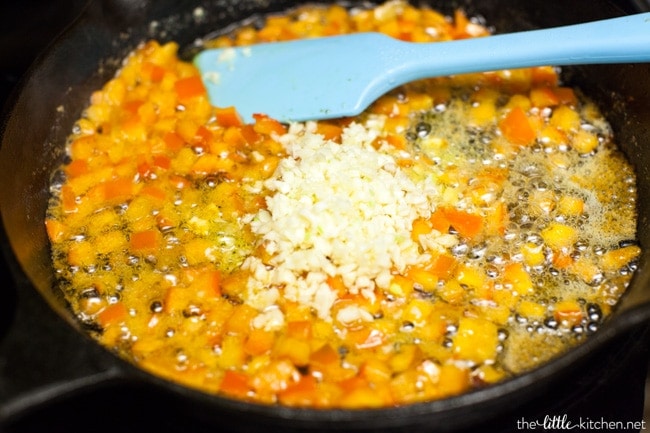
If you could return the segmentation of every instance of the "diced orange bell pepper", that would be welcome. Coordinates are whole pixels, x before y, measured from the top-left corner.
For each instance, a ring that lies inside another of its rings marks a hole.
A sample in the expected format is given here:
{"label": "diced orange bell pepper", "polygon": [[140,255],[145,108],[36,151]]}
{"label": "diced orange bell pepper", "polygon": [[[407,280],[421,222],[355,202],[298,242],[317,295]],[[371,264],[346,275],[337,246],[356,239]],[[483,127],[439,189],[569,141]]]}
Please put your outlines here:
{"label": "diced orange bell pepper", "polygon": [[338,363],[340,358],[336,350],[329,344],[326,344],[317,350],[311,353],[310,358],[310,362],[315,365],[326,366],[334,363]]}
{"label": "diced orange bell pepper", "polygon": [[530,100],[533,106],[538,107],[552,107],[557,105],[560,103],[560,99],[553,89],[543,86],[545,87],[536,87],[530,90]]}
{"label": "diced orange bell pepper", "polygon": [[260,138],[260,135],[253,125],[247,124],[248,125],[243,125],[241,128],[241,133],[244,138],[248,144],[253,144],[257,142]]}
{"label": "diced orange bell pepper", "polygon": [[184,141],[178,133],[174,132],[168,132],[164,134],[163,139],[168,149],[173,152],[177,152],[184,146]]}
{"label": "diced orange bell pepper", "polygon": [[427,291],[433,291],[437,285],[438,281],[438,276],[432,272],[428,269],[424,269],[419,267],[410,267],[407,272],[407,277]]}
{"label": "diced orange bell pepper", "polygon": [[166,71],[162,66],[157,65],[150,61],[145,61],[142,66],[143,75],[147,77],[153,82],[160,82],[164,76]]}
{"label": "diced orange bell pepper", "polygon": [[390,368],[385,361],[374,358],[368,358],[361,367],[360,371],[360,375],[370,382],[378,383],[382,382],[386,382],[390,380],[392,373]]}
{"label": "diced orange bell pepper", "polygon": [[111,180],[104,183],[103,187],[104,197],[107,200],[122,200],[130,198],[134,192],[134,184],[131,179],[123,178],[119,178],[117,179]]}
{"label": "diced orange bell pepper", "polygon": [[607,251],[601,256],[600,263],[605,271],[615,271],[622,268],[638,257],[641,252],[640,246],[636,245],[627,246]]}
{"label": "diced orange bell pepper", "polygon": [[162,236],[160,232],[154,229],[144,231],[132,233],[130,237],[130,249],[135,252],[151,252],[155,250],[160,247],[162,240]]}
{"label": "diced orange bell pepper", "polygon": [[254,308],[246,304],[240,304],[235,307],[231,315],[225,323],[224,331],[227,333],[236,334],[247,334],[251,329],[251,320],[260,313]]}
{"label": "diced orange bell pepper", "polygon": [[541,67],[536,67],[531,69],[532,75],[531,80],[533,85],[556,86],[558,83],[558,75],[555,69],[551,66],[543,66]]}
{"label": "diced orange bell pepper", "polygon": [[442,395],[454,395],[462,392],[469,388],[470,384],[470,377],[467,369],[458,366],[454,364],[443,364],[440,369],[438,386]]}
{"label": "diced orange bell pepper", "polygon": [[330,288],[338,293],[339,296],[341,296],[346,293],[347,293],[347,289],[344,284],[341,276],[339,275],[335,275],[337,276],[329,276],[326,281]]}
{"label": "diced orange bell pepper", "polygon": [[72,178],[88,173],[89,169],[87,160],[79,159],[73,161],[65,167],[65,171],[68,177]]}
{"label": "diced orange bell pepper", "polygon": [[474,214],[453,208],[445,208],[444,212],[447,219],[451,225],[460,235],[471,239],[477,236],[481,231],[483,227],[483,218],[479,215]]}
{"label": "diced orange bell pepper", "polygon": [[168,169],[171,165],[171,159],[168,157],[164,155],[155,155],[153,158],[153,165],[156,167],[163,169]]}
{"label": "diced orange bell pepper", "polygon": [[340,126],[330,122],[324,122],[322,121],[317,123],[316,129],[316,133],[322,135],[325,140],[329,140],[334,141],[340,143],[341,139],[342,129]]}
{"label": "diced orange bell pepper", "polygon": [[152,167],[150,163],[146,161],[141,161],[137,166],[137,171],[138,175],[142,178],[146,178],[151,176],[152,172]]}
{"label": "diced orange bell pepper", "polygon": [[196,75],[177,80],[174,85],[174,88],[179,99],[182,100],[188,99],[202,95],[206,95],[206,89],[202,81],[200,76]]}
{"label": "diced orange bell pepper", "polygon": [[429,220],[432,224],[432,228],[444,234],[448,233],[450,226],[449,220],[448,220],[444,211],[442,208],[437,208],[432,214]]}
{"label": "diced orange bell pepper", "polygon": [[452,256],[448,254],[436,254],[432,259],[427,269],[431,273],[441,279],[447,279],[451,277],[458,263],[456,259]]}
{"label": "diced orange bell pepper", "polygon": [[97,319],[100,325],[104,327],[122,322],[127,316],[127,309],[123,302],[117,302],[108,306],[98,314]]}
{"label": "diced orange bell pepper", "polygon": [[573,264],[574,260],[569,251],[559,250],[554,252],[552,261],[554,266],[559,269],[565,269],[569,267],[569,266]]}
{"label": "diced orange bell pepper", "polygon": [[141,192],[142,194],[152,198],[158,202],[162,202],[167,197],[166,192],[162,189],[158,187],[151,185],[147,185],[142,188]]}
{"label": "diced orange bell pepper", "polygon": [[205,268],[196,269],[192,276],[190,277],[191,281],[189,286],[198,296],[219,297],[221,296],[221,273],[218,269],[214,269],[209,266]]}
{"label": "diced orange bell pepper", "polygon": [[398,134],[388,133],[384,139],[384,141],[391,145],[392,146],[396,149],[405,149],[408,143],[406,138],[404,135]]}
{"label": "diced orange bell pepper", "polygon": [[578,324],[581,322],[583,315],[582,311],[578,302],[571,300],[559,301],[555,306],[554,316],[557,321],[565,324],[569,326],[573,326]]}
{"label": "diced orange bell pepper", "polygon": [[244,123],[241,117],[234,107],[230,106],[230,107],[219,108],[215,108],[215,114],[218,124],[225,127],[240,126]]}
{"label": "diced orange bell pepper", "polygon": [[63,210],[67,213],[76,212],[78,208],[75,195],[73,189],[68,185],[63,185],[61,189],[61,201]]}
{"label": "diced orange bell pepper", "polygon": [[251,389],[248,382],[248,377],[246,374],[232,370],[227,370],[220,385],[220,389],[223,393],[240,398],[244,398]]}
{"label": "diced orange bell pepper", "polygon": [[317,381],[313,375],[307,375],[299,377],[301,378],[296,382],[291,383],[287,388],[278,394],[279,399],[282,404],[290,406],[311,406],[317,398],[318,387],[317,386]]}
{"label": "diced orange bell pepper", "polygon": [[299,321],[291,321],[287,323],[287,336],[307,341],[311,336],[311,328],[312,322],[309,320],[301,320]]}
{"label": "diced orange bell pepper", "polygon": [[411,237],[414,242],[419,242],[420,235],[425,235],[431,233],[432,227],[430,222],[421,218],[413,220],[411,232]]}
{"label": "diced orange bell pepper", "polygon": [[525,112],[519,107],[514,107],[499,123],[499,128],[506,139],[515,144],[524,145],[530,145],[536,139],[536,134]]}
{"label": "diced orange bell pepper", "polygon": [[231,127],[226,127],[220,140],[216,140],[212,143],[211,152],[220,155],[226,152],[244,147],[248,143],[242,131],[242,128],[238,126],[229,126]]}
{"label": "diced orange bell pepper", "polygon": [[58,220],[52,219],[46,219],[45,222],[47,234],[50,241],[55,243],[62,241],[65,234],[66,227],[63,223]]}
{"label": "diced orange bell pepper", "polygon": [[222,277],[221,284],[221,289],[224,294],[235,297],[240,295],[242,291],[245,291],[246,287],[246,283],[249,277],[248,272],[244,271],[236,271],[232,273]]}
{"label": "diced orange bell pepper", "polygon": [[257,356],[266,353],[272,349],[275,341],[275,333],[271,331],[267,331],[263,329],[253,328],[249,334],[244,346],[244,350],[248,355]]}
{"label": "diced orange bell pepper", "polygon": [[270,136],[273,133],[280,135],[286,134],[286,127],[282,123],[263,114],[253,114],[255,121],[254,126],[254,130],[258,133]]}
{"label": "diced orange bell pepper", "polygon": [[415,283],[412,279],[402,275],[394,275],[390,284],[389,288],[389,292],[396,296],[405,297],[409,295],[414,291]]}
{"label": "diced orange bell pepper", "polygon": [[575,93],[573,89],[569,87],[559,87],[555,89],[555,94],[558,96],[560,103],[568,105],[575,105],[577,102],[577,98]]}
{"label": "diced orange bell pepper", "polygon": [[176,175],[171,175],[169,178],[169,182],[173,188],[181,190],[186,188],[190,186],[190,181],[186,178],[182,176]]}
{"label": "diced orange bell pepper", "polygon": [[454,30],[453,34],[455,39],[462,39],[468,37],[467,28],[470,22],[468,18],[464,12],[460,9],[456,9],[454,12]]}
{"label": "diced orange bell pepper", "polygon": [[212,134],[210,130],[205,127],[206,126],[200,125],[197,129],[194,135],[192,142],[197,145],[206,146],[209,144],[212,139]]}
{"label": "diced orange bell pepper", "polygon": [[533,290],[533,283],[530,276],[522,264],[517,261],[506,266],[504,270],[503,277],[506,284],[510,285],[513,291],[520,295],[530,294]]}
{"label": "diced orange bell pepper", "polygon": [[287,337],[280,337],[274,347],[273,354],[279,358],[289,360],[294,366],[306,366],[309,364],[311,348],[309,342],[297,338]]}
{"label": "diced orange bell pepper", "polygon": [[136,116],[138,113],[138,109],[143,105],[144,101],[140,100],[130,100],[132,101],[127,101],[123,103],[122,108],[133,116]]}

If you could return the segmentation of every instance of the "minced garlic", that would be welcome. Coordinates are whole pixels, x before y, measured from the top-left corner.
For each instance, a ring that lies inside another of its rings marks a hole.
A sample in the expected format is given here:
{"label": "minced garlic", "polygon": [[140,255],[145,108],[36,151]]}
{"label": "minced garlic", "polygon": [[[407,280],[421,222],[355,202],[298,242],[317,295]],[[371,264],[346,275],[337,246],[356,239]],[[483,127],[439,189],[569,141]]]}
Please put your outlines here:
{"label": "minced garlic", "polygon": [[368,126],[356,122],[344,130],[341,144],[326,140],[314,131],[315,124],[295,124],[279,141],[285,146],[288,156],[282,160],[273,176],[264,183],[269,192],[267,207],[251,217],[251,230],[262,239],[268,252],[274,255],[270,269],[255,256],[249,257],[244,266],[252,271],[248,287],[248,300],[258,308],[269,308],[260,300],[269,287],[283,287],[284,298],[313,307],[321,318],[329,318],[331,308],[338,296],[326,283],[327,277],[340,276],[350,292],[372,298],[375,288],[386,289],[390,284],[392,271],[402,272],[408,266],[426,261],[431,256],[419,253],[419,245],[411,239],[412,222],[418,217],[429,218],[441,193],[433,175],[417,180],[397,164],[394,149],[375,149],[372,144],[380,132],[374,121]]}

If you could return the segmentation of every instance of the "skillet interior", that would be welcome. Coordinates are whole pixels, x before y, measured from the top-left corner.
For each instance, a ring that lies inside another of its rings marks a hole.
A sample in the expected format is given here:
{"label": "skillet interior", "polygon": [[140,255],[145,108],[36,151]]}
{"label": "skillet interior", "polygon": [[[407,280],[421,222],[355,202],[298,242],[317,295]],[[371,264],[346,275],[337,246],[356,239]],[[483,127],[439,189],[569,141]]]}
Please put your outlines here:
{"label": "skillet interior", "polygon": [[[43,220],[47,203],[50,172],[63,160],[62,146],[74,120],[78,117],[86,104],[91,91],[110,78],[119,66],[119,60],[142,40],[153,37],[163,40],[176,40],[187,47],[198,36],[248,16],[255,10],[282,10],[296,3],[283,0],[271,2],[249,0],[240,2],[220,0],[206,3],[204,19],[197,19],[192,13],[194,1],[103,0],[93,3],[86,12],[86,22],[76,27],[53,46],[51,51],[37,62],[6,124],[0,156],[0,182],[3,186],[0,202],[6,232],[22,271],[51,306],[73,326],[81,330],[52,285],[53,278]],[[535,382],[549,377],[583,356],[618,331],[646,318],[648,297],[647,251],[642,258],[639,270],[628,293],[610,324],[587,344],[537,371],[486,391],[428,405],[419,405],[401,410],[384,411],[380,417],[366,411],[354,414],[332,411],[325,414],[305,411],[253,409],[269,418],[303,420],[296,425],[309,426],[323,420],[340,420],[348,427],[362,428],[369,419],[384,421],[385,425],[416,424],[436,414],[435,425],[453,419],[463,408],[488,401],[487,407],[503,404],[504,398],[513,402],[522,388],[540,388]],[[647,225],[650,210],[644,198],[648,195],[650,151],[644,144],[650,141],[650,125],[643,119],[650,119],[650,89],[648,65],[567,68],[567,80],[595,98],[612,124],[622,148],[636,165],[639,182],[639,237],[644,248],[649,243]],[[460,5],[471,15],[480,14],[501,33],[534,27],[547,27],[614,16],[622,12],[609,4],[586,1],[565,2],[531,1],[516,7],[506,0],[484,0],[476,4],[464,0],[453,2],[429,2],[436,8],[449,12]],[[197,398],[209,408],[224,408],[245,415],[250,406],[211,398],[171,385],[172,389],[192,399]],[[467,416],[460,424],[474,421]],[[148,25],[153,19],[158,25]]]}

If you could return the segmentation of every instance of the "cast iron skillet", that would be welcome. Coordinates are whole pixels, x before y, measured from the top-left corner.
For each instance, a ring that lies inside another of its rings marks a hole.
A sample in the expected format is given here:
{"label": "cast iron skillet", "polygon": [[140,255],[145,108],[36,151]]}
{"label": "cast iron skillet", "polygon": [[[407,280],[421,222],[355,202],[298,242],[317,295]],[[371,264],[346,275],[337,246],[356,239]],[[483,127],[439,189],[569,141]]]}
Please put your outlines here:
{"label": "cast iron skillet", "polygon": [[[179,397],[179,410],[209,420],[227,430],[250,431],[397,431],[450,431],[474,426],[500,414],[514,411],[572,373],[579,374],[577,369],[615,338],[621,338],[650,318],[649,219],[650,161],[650,65],[624,65],[565,68],[564,79],[594,97],[612,124],[620,144],[637,169],[639,201],[639,241],[645,250],[629,290],[609,321],[586,342],[556,359],[528,373],[496,385],[450,399],[395,408],[356,411],[295,409],[248,404],[205,394],[149,375],[105,350],[87,336],[54,286],[47,239],[43,224],[51,172],[64,160],[63,147],[73,121],[80,116],[91,92],[113,76],[122,58],[142,41],[152,38],[177,41],[187,48],[198,37],[259,12],[283,10],[297,3],[289,0],[207,0],[203,2],[186,0],[98,0],[89,4],[80,20],[70,29],[33,65],[4,123],[0,161],[0,205],[3,221],[7,257],[12,265],[17,287],[16,312],[8,333],[0,338],[0,391],[0,426],[26,415],[49,400],[118,383],[139,383]],[[529,0],[525,3],[505,0],[457,1],[432,0],[429,4],[448,13],[461,6],[471,15],[481,15],[500,32],[561,25],[616,16],[625,13],[608,2],[591,0]],[[196,13],[199,3],[204,13]]]}

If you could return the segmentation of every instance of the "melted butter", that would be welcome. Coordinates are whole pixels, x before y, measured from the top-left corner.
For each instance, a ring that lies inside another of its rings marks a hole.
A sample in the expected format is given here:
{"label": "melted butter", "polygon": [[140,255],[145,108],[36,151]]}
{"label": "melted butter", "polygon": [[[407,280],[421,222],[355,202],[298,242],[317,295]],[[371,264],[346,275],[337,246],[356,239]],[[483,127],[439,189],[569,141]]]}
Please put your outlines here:
{"label": "melted butter", "polygon": [[[501,139],[497,124],[498,118],[480,127],[472,125],[469,100],[474,89],[458,88],[449,102],[429,112],[417,115],[407,135],[412,146],[434,161],[439,175],[450,169],[458,173],[447,181],[448,196],[459,206],[477,209],[485,215],[490,213],[487,204],[501,201],[507,204],[509,224],[503,237],[495,237],[480,246],[480,254],[472,254],[472,246],[458,250],[457,257],[471,262],[496,278],[504,270],[499,264],[513,258],[520,261],[523,245],[533,243],[544,249],[541,232],[554,220],[578,228],[580,235],[570,253],[576,259],[597,264],[603,251],[617,248],[635,237],[636,207],[635,175],[629,164],[612,141],[611,129],[592,102],[583,97],[578,108],[583,128],[599,137],[599,148],[587,155],[572,151],[568,144],[545,145],[539,142],[530,147],[520,148],[514,155],[505,155],[495,150],[494,143]],[[624,269],[619,273],[598,273],[591,282],[556,267],[549,261],[550,253],[547,249],[543,264],[528,267],[536,290],[525,298],[546,307],[545,318],[528,318],[514,314],[504,327],[508,335],[498,362],[504,369],[513,373],[521,373],[554,357],[596,329],[598,321],[583,320],[582,324],[567,328],[552,320],[554,305],[559,299],[577,299],[581,303],[596,302],[611,305],[612,298],[607,293],[625,280],[629,271]],[[473,178],[487,168],[502,170],[508,174],[503,186],[485,194],[485,206],[483,210],[468,198]],[[564,215],[557,206],[558,199],[563,196],[578,197],[585,202],[585,212],[580,215]],[[509,94],[502,93],[499,100],[508,101]],[[602,319],[599,313],[592,318]]]}
{"label": "melted butter", "polygon": [[[174,56],[176,45],[149,43],[128,59],[119,75],[96,94],[68,143],[73,163],[56,176],[48,214],[56,273],[70,306],[99,342],[150,372],[188,386],[259,402],[332,408],[391,406],[443,398],[526,371],[579,343],[601,325],[628,285],[640,250],[635,242],[636,196],[634,171],[615,145],[609,126],[594,104],[584,97],[536,109],[530,99],[532,70],[509,71],[412,83],[387,95],[354,122],[384,122],[373,146],[379,151],[387,146],[413,182],[432,181],[436,186],[436,206],[480,216],[486,230],[477,236],[459,236],[458,227],[448,226],[428,237],[455,241],[421,244],[419,252],[440,253],[454,266],[427,274],[428,268],[389,270],[384,289],[361,297],[339,280],[325,283],[339,294],[331,320],[320,319],[311,307],[279,296],[285,288],[280,284],[258,286],[242,265],[249,257],[259,261],[261,271],[274,271],[273,251],[245,224],[246,217],[268,207],[262,185],[286,155],[276,141],[283,127],[261,118],[256,125],[235,126],[227,111],[222,126],[203,97],[178,102],[170,84],[193,70]],[[398,29],[404,19],[413,21],[411,39],[420,41],[469,36],[441,14],[417,10],[403,1],[390,1],[376,11],[307,7],[269,20],[269,27],[246,26],[214,40],[215,46],[231,46],[292,37],[307,37],[371,28]],[[499,123],[518,105],[535,126],[536,139],[519,145],[506,139]],[[129,180],[132,195],[99,199],[112,179]],[[245,292],[253,287],[272,306],[261,311],[246,303]],[[157,247],[148,249],[131,243],[132,238],[155,230]],[[313,380],[313,390],[293,400],[281,391],[303,389],[305,378]],[[317,125],[336,139],[338,129],[350,124],[347,120]],[[260,335],[259,315],[278,325],[277,331]],[[152,65],[167,61],[162,81]],[[135,108],[143,123],[132,122]],[[308,278],[308,269],[294,278]],[[275,320],[281,312],[287,325]],[[548,79],[550,71],[535,70]]]}

